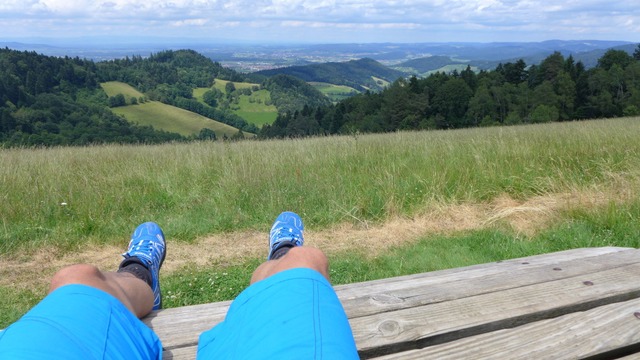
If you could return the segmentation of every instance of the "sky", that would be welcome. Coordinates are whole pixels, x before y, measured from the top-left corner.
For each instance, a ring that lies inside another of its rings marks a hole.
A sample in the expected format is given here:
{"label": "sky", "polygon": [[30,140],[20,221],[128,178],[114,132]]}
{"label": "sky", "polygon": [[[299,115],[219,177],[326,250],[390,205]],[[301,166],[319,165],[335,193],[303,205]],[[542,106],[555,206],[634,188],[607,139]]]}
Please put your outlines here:
{"label": "sky", "polygon": [[39,39],[45,41],[75,41],[79,38],[98,38],[116,42],[166,41],[173,39],[178,41],[268,43],[371,43],[390,42],[403,43],[426,42],[534,42],[548,40],[615,40],[640,42],[640,0],[630,0],[388,0],[184,0],[0,0],[0,40],[19,41]]}

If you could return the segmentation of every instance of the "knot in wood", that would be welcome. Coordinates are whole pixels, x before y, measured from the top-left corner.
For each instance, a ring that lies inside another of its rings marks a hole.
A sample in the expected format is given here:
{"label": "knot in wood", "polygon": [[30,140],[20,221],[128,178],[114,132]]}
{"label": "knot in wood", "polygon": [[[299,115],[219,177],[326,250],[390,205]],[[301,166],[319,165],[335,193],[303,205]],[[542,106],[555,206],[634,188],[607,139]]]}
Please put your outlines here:
{"label": "knot in wood", "polygon": [[383,336],[394,336],[399,334],[400,332],[400,325],[397,321],[391,320],[388,320],[381,322],[378,328],[380,332],[381,332]]}
{"label": "knot in wood", "polygon": [[404,302],[404,300],[398,297],[392,295],[384,294],[376,294],[371,297],[371,300],[376,303],[387,304],[396,304]]}

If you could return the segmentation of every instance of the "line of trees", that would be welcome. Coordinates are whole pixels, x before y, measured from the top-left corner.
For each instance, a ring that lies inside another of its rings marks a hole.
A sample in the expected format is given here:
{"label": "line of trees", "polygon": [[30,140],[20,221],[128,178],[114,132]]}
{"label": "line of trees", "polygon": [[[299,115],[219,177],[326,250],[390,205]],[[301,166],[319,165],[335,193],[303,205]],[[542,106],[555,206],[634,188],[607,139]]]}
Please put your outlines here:
{"label": "line of trees", "polygon": [[382,132],[417,129],[448,129],[478,126],[505,125],[640,115],[640,44],[632,56],[623,51],[609,50],[600,58],[595,68],[586,69],[582,63],[556,52],[537,65],[528,66],[523,60],[499,65],[495,70],[476,73],[469,68],[461,72],[437,73],[425,78],[399,79],[382,92],[376,93],[367,92],[342,101],[334,105],[312,107],[306,106],[301,110],[280,115],[274,123],[263,127],[259,135],[263,138],[362,132]]}

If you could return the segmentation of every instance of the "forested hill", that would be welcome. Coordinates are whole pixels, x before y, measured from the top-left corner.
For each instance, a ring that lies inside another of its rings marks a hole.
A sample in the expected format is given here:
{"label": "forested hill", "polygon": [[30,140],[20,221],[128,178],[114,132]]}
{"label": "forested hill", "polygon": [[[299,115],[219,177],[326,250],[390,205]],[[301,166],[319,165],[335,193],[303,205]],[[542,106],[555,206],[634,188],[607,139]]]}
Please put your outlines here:
{"label": "forested hill", "polygon": [[106,95],[98,86],[99,78],[95,63],[77,58],[59,58],[40,55],[33,52],[20,52],[7,49],[0,49],[0,145],[19,145],[23,146],[38,145],[80,145],[113,142],[126,143],[153,143],[184,139],[179,135],[154,130],[149,127],[133,126],[123,119],[113,114],[108,107]]}
{"label": "forested hill", "polygon": [[402,68],[411,69],[419,73],[424,73],[440,69],[448,65],[457,64],[466,64],[469,62],[455,60],[448,56],[432,56],[428,57],[420,58],[409,60],[404,62],[394,66],[394,67],[398,68]]}
{"label": "forested hill", "polygon": [[382,79],[388,82],[392,82],[405,75],[404,73],[387,67],[372,59],[365,58],[358,60],[353,60],[345,62],[333,62],[300,66],[296,66],[260,71],[255,74],[270,76],[281,74],[291,75],[308,82],[323,82],[338,85],[343,85],[351,87],[361,91],[372,90],[376,91],[382,89],[385,84],[378,81],[374,78]]}
{"label": "forested hill", "polygon": [[193,89],[201,87],[211,87],[216,78],[236,82],[249,81],[253,80],[252,75],[243,75],[231,69],[223,67],[218,63],[192,50],[167,50],[152,55],[147,58],[138,57],[119,59],[97,63],[96,67],[100,82],[117,81],[127,83],[142,92],[150,99],[185,109],[251,133],[255,133],[259,130],[244,119],[228,111],[223,111],[206,106],[193,98]]}
{"label": "forested hill", "polygon": [[[145,58],[138,56],[96,63],[92,61],[77,58],[44,56],[33,52],[21,52],[6,48],[0,51],[0,146],[65,145],[79,145],[116,142],[125,143],[151,143],[186,139],[179,135],[155,130],[150,127],[134,126],[112,112],[109,106],[120,106],[141,101],[153,100],[178,107],[224,123],[248,133],[257,133],[259,129],[231,111],[206,105],[193,97],[194,88],[210,88],[216,79],[238,82],[262,83],[271,93],[271,97],[278,108],[285,113],[299,111],[306,105],[315,107],[328,104],[328,98],[303,81],[285,76],[268,79],[262,75],[241,74],[227,68],[192,50],[162,51]],[[117,97],[108,98],[98,84],[111,81],[119,81],[130,85],[145,95],[134,101],[129,99],[118,101]]]}
{"label": "forested hill", "polygon": [[[137,56],[96,63],[96,68],[101,82],[108,81],[119,81],[127,83],[135,87],[142,92],[161,99],[181,91],[190,93],[194,87],[210,87],[215,78],[237,82],[244,81],[247,77],[227,68],[192,50],[183,50],[173,51],[169,50],[150,55],[147,59]],[[160,85],[164,84],[174,88],[168,89]]]}
{"label": "forested hill", "polygon": [[271,92],[271,99],[278,109],[281,114],[291,114],[306,107],[312,107],[325,106],[330,104],[330,99],[301,79],[288,75],[279,74],[271,77],[264,82],[263,86]]}
{"label": "forested hill", "polygon": [[365,133],[420,129],[450,129],[481,126],[523,124],[640,115],[640,44],[632,55],[622,50],[609,50],[598,60],[596,68],[587,69],[581,62],[577,62],[570,56],[566,58],[559,52],[554,53],[537,65],[528,66],[523,60],[502,64],[492,71],[473,72],[469,67],[462,72],[436,73],[424,78],[399,79],[382,92],[361,94],[342,101],[335,105],[305,109],[298,113],[279,116],[271,126],[263,126],[259,137],[278,137],[335,134],[361,132]]}

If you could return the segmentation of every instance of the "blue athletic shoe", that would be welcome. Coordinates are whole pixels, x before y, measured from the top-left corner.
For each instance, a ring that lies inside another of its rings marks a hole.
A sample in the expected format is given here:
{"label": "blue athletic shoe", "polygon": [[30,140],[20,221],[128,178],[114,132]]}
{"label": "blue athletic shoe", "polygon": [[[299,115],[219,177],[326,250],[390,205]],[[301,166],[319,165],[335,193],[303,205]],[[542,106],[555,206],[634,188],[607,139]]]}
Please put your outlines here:
{"label": "blue athletic shoe", "polygon": [[295,213],[286,211],[280,214],[276,219],[270,231],[270,251],[267,260],[271,260],[272,256],[276,251],[284,246],[294,247],[295,246],[302,246],[304,242],[303,234],[304,226],[300,217]]}
{"label": "blue athletic shoe", "polygon": [[162,308],[162,299],[159,281],[159,271],[166,254],[166,248],[164,235],[160,227],[155,222],[147,222],[138,226],[133,233],[127,252],[122,255],[126,260],[131,257],[135,257],[140,260],[147,269],[151,272],[152,282],[151,286],[154,294],[154,310]]}

